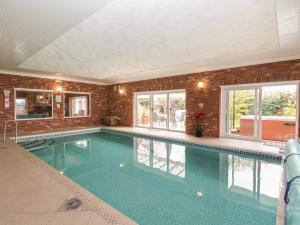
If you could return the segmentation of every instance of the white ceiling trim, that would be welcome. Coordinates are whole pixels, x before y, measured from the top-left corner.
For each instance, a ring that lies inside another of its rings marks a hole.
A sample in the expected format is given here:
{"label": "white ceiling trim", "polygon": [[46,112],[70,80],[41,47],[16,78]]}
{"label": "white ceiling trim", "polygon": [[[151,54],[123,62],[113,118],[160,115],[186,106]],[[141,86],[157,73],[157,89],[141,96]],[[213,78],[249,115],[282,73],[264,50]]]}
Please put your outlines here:
{"label": "white ceiling trim", "polygon": [[[198,73],[209,72],[226,69],[232,69],[241,67],[245,67],[265,64],[279,62],[285,61],[296,60],[300,59],[300,54],[296,54],[298,55],[291,56],[285,57],[287,56],[273,57],[269,59],[252,61],[253,62],[242,63],[238,63],[226,64],[226,66],[220,66],[206,67],[205,69],[201,69],[201,66],[197,69],[190,70],[189,72],[175,73],[164,75],[163,76],[161,71],[156,70],[152,71],[144,71],[151,73],[149,76],[142,74],[143,77],[141,79],[141,74],[137,73],[136,74],[132,74],[133,76],[129,78],[123,77],[121,77],[116,80],[112,79],[112,80],[105,81],[105,84],[111,85],[115,84],[119,84],[138,81],[154,79],[160,78],[177,76],[193,74]],[[153,72],[156,72],[157,75],[153,75]]]}
{"label": "white ceiling trim", "polygon": [[108,85],[108,83],[101,82],[96,80],[91,80],[84,78],[80,78],[68,76],[62,75],[64,76],[60,76],[51,74],[42,74],[34,73],[24,72],[13,70],[4,70],[0,69],[0,76],[3,75],[12,75],[30,77],[34,77],[44,79],[59,80],[64,81],[68,81],[82,83],[93,84],[104,85]]}

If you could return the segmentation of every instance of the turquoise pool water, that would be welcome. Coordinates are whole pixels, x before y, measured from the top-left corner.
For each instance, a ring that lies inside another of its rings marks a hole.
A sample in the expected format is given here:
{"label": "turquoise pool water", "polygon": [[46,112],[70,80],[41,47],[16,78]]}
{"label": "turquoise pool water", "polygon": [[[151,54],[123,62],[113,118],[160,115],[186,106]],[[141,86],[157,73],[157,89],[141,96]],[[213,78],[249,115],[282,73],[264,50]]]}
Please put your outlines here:
{"label": "turquoise pool water", "polygon": [[37,150],[31,152],[52,166],[59,171],[138,223],[148,225],[189,225],[275,225],[280,173],[280,165],[275,162],[237,156],[225,153],[214,152],[204,149],[168,142],[164,142],[153,139],[142,138],[129,135],[122,135],[103,132],[93,133],[66,137],[49,140],[21,143],[25,148]]}

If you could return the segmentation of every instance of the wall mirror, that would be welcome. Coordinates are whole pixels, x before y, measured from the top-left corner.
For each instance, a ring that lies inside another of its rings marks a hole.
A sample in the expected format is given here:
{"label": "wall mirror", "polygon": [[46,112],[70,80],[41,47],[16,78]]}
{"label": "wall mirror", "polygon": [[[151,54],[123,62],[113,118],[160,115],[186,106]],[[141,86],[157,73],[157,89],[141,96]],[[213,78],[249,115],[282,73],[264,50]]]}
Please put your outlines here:
{"label": "wall mirror", "polygon": [[15,97],[15,103],[14,101],[15,109],[15,119],[18,120],[30,120],[45,119],[49,119],[53,118],[53,93],[51,90],[31,89],[16,88],[14,91]]}
{"label": "wall mirror", "polygon": [[64,117],[67,118],[84,117],[88,117],[90,116],[91,108],[91,95],[90,93],[78,92],[66,92],[68,91],[64,92]]}

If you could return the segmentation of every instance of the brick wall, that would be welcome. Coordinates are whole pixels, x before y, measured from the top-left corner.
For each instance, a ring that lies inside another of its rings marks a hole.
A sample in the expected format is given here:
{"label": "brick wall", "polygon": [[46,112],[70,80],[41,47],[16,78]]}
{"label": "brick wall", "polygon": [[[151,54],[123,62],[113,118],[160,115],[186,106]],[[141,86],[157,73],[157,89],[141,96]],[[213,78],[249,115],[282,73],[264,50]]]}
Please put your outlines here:
{"label": "brick wall", "polygon": [[[107,86],[64,81],[58,83],[50,79],[43,79],[31,77],[26,77],[10,75],[5,75],[1,74],[0,77],[0,133],[3,133],[4,125],[4,121],[10,119],[14,119],[14,87],[19,88],[41,89],[54,90],[53,119],[34,120],[18,122],[19,129],[22,131],[43,130],[54,128],[61,128],[68,127],[100,124],[100,118],[106,114],[107,104],[106,105],[107,97]],[[62,92],[56,92],[56,86],[62,86],[63,90],[67,91],[84,92],[91,92],[91,117],[81,118],[64,118],[63,113],[63,103],[60,104],[60,108],[57,107],[55,100],[55,95],[62,95]],[[3,90],[10,90],[10,107],[8,110],[4,109],[4,95]],[[10,131],[14,129],[12,123],[9,127]]]}
{"label": "brick wall", "polygon": [[[204,107],[203,111],[205,115],[204,124],[205,136],[219,136],[220,100],[220,85],[228,85],[254,83],[283,81],[294,80],[300,80],[300,60],[292,60],[294,61],[289,61],[250,66],[206,72],[163,78],[121,84],[122,89],[126,92],[121,96],[117,91],[114,91],[114,85],[108,87],[108,100],[109,98],[108,110],[109,114],[118,115],[122,118],[122,125],[127,126],[133,126],[134,92],[167,90],[178,89],[186,89],[186,97],[187,101],[186,105],[187,109],[186,127],[186,132],[190,134],[194,133],[196,122],[195,116],[199,111],[198,103],[204,103]],[[201,92],[197,87],[198,81],[204,81],[204,88]]]}
{"label": "brick wall", "polygon": [[[294,80],[300,80],[300,60],[289,61],[266,64],[228,69],[184,75],[126,83],[120,85],[125,92],[122,96],[119,92],[114,90],[117,85],[113,85],[105,86],[64,81],[62,83],[63,90],[69,91],[88,92],[92,93],[92,107],[91,118],[83,118],[63,119],[63,103],[59,109],[54,103],[54,118],[51,120],[41,120],[20,122],[22,130],[46,129],[99,124],[100,118],[107,114],[118,115],[122,118],[122,125],[127,126],[133,126],[134,92],[167,90],[178,89],[186,89],[187,106],[187,117],[186,119],[187,133],[192,134],[194,133],[196,122],[195,116],[199,111],[198,103],[204,103],[204,107],[203,111],[205,115],[204,124],[205,136],[219,136],[220,85],[227,85]],[[0,134],[3,130],[3,124],[6,119],[13,119],[14,115],[13,102],[13,87],[23,88],[42,89],[56,90],[57,84],[54,80],[8,75],[0,75]],[[9,110],[4,110],[4,89],[11,89],[10,102],[11,106]],[[201,92],[197,87],[198,81],[204,81],[205,87]]]}

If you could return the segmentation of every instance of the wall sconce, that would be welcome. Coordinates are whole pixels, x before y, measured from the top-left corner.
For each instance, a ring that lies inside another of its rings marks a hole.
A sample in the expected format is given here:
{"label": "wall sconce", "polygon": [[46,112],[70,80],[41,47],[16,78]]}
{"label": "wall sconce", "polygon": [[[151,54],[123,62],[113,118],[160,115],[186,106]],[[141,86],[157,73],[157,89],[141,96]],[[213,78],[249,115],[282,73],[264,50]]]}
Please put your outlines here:
{"label": "wall sconce", "polygon": [[200,83],[199,81],[197,85],[199,89],[203,89],[204,87],[204,82],[200,81]]}
{"label": "wall sconce", "polygon": [[119,94],[124,94],[125,90],[124,92],[124,88],[123,90],[120,85],[117,85],[113,87],[114,92],[119,92]]}
{"label": "wall sconce", "polygon": [[120,95],[124,94],[124,88],[123,90],[119,84],[118,89],[119,94],[122,94]]}
{"label": "wall sconce", "polygon": [[62,81],[60,80],[55,80],[56,83],[58,83],[56,88],[56,92],[62,92]]}
{"label": "wall sconce", "polygon": [[56,89],[57,92],[62,92],[62,87],[60,86],[59,85]]}

